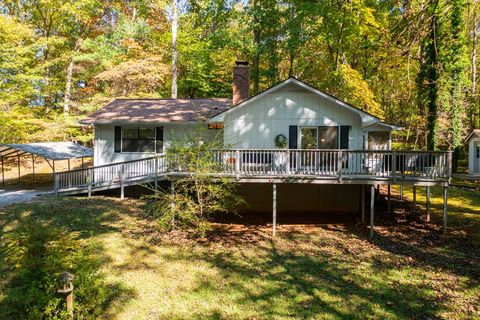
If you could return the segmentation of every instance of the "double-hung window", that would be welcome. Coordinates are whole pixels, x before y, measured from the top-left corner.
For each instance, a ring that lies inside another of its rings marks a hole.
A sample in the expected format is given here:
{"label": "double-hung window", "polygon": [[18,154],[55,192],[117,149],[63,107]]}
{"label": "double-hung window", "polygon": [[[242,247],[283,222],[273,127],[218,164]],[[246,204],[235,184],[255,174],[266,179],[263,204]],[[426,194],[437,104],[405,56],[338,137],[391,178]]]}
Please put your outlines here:
{"label": "double-hung window", "polygon": [[122,152],[159,153],[163,152],[163,127],[147,126],[124,126],[120,127],[115,127],[115,152]]}

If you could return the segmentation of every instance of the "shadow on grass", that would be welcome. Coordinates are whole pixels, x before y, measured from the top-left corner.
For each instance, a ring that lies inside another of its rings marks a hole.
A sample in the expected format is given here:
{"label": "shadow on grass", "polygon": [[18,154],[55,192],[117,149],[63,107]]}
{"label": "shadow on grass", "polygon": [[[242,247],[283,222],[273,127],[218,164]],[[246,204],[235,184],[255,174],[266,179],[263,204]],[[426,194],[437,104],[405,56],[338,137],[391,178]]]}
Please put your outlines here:
{"label": "shadow on grass", "polygon": [[[29,319],[65,317],[64,299],[56,292],[58,285],[55,280],[63,270],[74,274],[75,315],[79,318],[96,318],[108,310],[112,312],[109,316],[121,311],[123,305],[136,296],[135,291],[120,283],[107,282],[105,274],[100,271],[104,265],[110,262],[101,243],[93,238],[98,235],[121,231],[114,223],[119,217],[121,210],[129,210],[120,203],[114,208],[111,201],[105,201],[101,199],[91,200],[76,198],[61,198],[48,201],[39,201],[10,207],[0,210],[0,273],[0,319]],[[111,305],[115,305],[115,311],[111,311]]]}
{"label": "shadow on grass", "polygon": [[[418,319],[435,318],[444,305],[428,286],[417,285],[392,276],[394,263],[368,256],[368,250],[361,251],[362,239],[355,240],[356,244],[351,249],[347,242],[338,241],[327,236],[328,232],[312,234],[283,233],[280,240],[269,240],[260,234],[250,235],[245,238],[236,234],[230,237],[239,240],[238,245],[231,239],[226,242],[227,250],[209,250],[200,254],[192,253],[182,258],[188,261],[205,261],[220,273],[216,278],[199,276],[196,286],[188,295],[208,296],[215,292],[220,296],[225,293],[234,298],[232,303],[237,308],[246,309],[245,318],[291,318],[308,319],[312,318],[339,319],[377,318]],[[225,318],[225,312],[219,312],[218,307],[197,312],[191,318]],[[361,257],[356,258],[352,250],[359,250]],[[251,241],[252,237],[258,239],[255,243]],[[231,304],[222,306],[227,309]],[[178,261],[178,257],[169,257]],[[331,252],[332,247],[337,248]]]}

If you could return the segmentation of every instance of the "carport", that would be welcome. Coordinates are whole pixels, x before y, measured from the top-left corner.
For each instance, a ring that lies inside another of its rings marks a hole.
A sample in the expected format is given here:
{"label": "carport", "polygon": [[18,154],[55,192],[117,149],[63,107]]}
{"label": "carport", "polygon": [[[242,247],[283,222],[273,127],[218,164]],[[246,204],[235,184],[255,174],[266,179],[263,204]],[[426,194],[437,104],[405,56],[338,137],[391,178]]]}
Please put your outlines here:
{"label": "carport", "polygon": [[35,162],[36,158],[43,158],[51,168],[54,175],[55,173],[55,162],[58,161],[64,160],[68,161],[68,170],[70,170],[70,159],[82,159],[82,168],[83,166],[84,158],[88,158],[93,157],[93,150],[89,148],[73,142],[46,142],[44,143],[11,144],[0,144],[0,155],[2,179],[2,183],[5,184],[4,163],[6,158],[17,157],[18,177],[20,182],[20,175],[21,177],[20,166],[20,157],[26,157],[31,156],[32,166],[33,180],[35,180]]}

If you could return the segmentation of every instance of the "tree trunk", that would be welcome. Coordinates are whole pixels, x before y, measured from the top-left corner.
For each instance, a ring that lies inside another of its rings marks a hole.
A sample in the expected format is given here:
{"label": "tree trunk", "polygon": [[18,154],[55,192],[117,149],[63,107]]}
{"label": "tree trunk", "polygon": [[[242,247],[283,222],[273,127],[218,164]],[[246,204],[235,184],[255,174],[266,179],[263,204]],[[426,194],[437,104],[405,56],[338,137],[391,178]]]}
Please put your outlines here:
{"label": "tree trunk", "polygon": [[177,49],[177,35],[178,19],[177,4],[177,0],[172,0],[172,80],[171,93],[171,97],[175,99],[177,98],[177,60],[178,56]]}
{"label": "tree trunk", "polygon": [[480,124],[480,112],[479,107],[476,106],[476,80],[477,76],[476,59],[477,34],[477,18],[476,14],[477,6],[477,0],[473,0],[473,14],[472,43],[471,68],[471,72],[472,76],[471,81],[471,100],[472,108],[471,112],[473,113],[472,126],[474,128],[478,128]]}
{"label": "tree trunk", "polygon": [[71,96],[71,89],[73,74],[74,64],[74,60],[73,56],[72,56],[68,65],[67,69],[66,82],[64,98],[64,106],[63,110],[65,115],[69,115],[68,114],[70,110]]}

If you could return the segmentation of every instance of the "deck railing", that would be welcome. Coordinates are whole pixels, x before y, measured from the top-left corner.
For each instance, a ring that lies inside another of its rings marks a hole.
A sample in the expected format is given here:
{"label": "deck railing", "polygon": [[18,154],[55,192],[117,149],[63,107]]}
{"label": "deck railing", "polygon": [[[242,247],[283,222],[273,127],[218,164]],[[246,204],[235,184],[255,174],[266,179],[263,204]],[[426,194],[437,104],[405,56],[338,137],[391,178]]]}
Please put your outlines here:
{"label": "deck railing", "polygon": [[[322,178],[327,177],[345,178],[386,179],[449,181],[451,173],[451,152],[410,151],[360,150],[313,150],[245,149],[234,150],[215,150],[210,152],[213,161],[216,165],[213,174],[229,175],[236,177],[254,177],[273,176]],[[80,188],[119,184],[150,179],[167,174],[187,173],[186,167],[179,165],[178,157],[158,155],[160,156],[56,173],[55,178],[55,191]]]}

